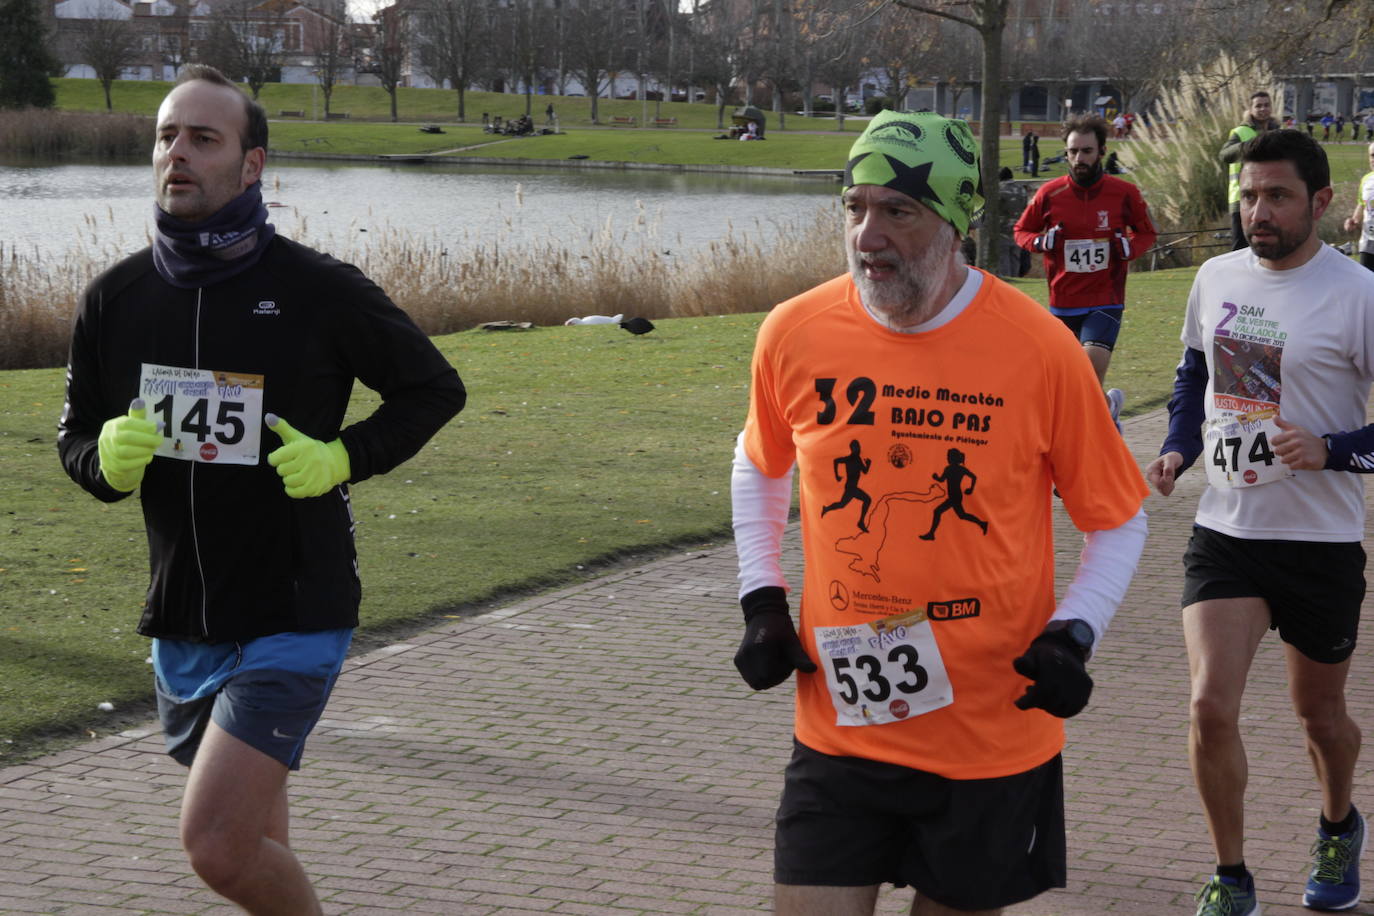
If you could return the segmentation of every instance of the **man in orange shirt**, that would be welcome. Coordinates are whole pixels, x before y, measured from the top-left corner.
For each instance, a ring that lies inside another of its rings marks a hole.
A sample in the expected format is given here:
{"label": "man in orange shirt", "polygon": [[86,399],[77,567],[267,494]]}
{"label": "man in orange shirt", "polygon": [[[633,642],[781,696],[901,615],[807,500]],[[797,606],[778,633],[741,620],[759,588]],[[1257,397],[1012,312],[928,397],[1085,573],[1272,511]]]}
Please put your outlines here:
{"label": "man in orange shirt", "polygon": [[[1091,365],[1080,347],[1042,307],[989,273],[964,265],[958,245],[983,207],[976,148],[967,124],[930,114],[882,112],[849,153],[843,200],[850,271],[774,308],[762,325],[754,354],[749,415],[734,456],[732,498],[746,632],[734,662],[749,685],[766,690],[798,671],[794,750],[778,814],[775,857],[776,911],[781,914],[869,915],[884,882],[914,886],[916,914],[991,913],[1065,883],[1061,721],[1085,708],[1093,684],[1084,667],[1129,583],[1145,537],[1144,481],[1113,425]],[[800,476],[805,575],[799,630],[793,625],[779,561],[795,466]],[[1054,486],[1087,542],[1076,578],[1057,606],[1054,593],[1051,490]],[[863,469],[864,504],[840,509],[855,481],[838,479],[836,462]],[[968,524],[938,521],[948,508]]]}

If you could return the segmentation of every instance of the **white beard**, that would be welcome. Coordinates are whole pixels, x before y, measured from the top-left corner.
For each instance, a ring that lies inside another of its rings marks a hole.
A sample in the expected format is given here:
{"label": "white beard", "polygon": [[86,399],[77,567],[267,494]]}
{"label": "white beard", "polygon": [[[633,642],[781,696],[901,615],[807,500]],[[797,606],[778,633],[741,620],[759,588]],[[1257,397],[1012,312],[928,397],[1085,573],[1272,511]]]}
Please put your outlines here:
{"label": "white beard", "polygon": [[[900,261],[890,255],[877,254],[866,258],[851,247],[847,252],[850,272],[864,306],[876,316],[885,317],[893,327],[909,326],[927,320],[945,304],[930,301],[945,284],[951,259],[960,256],[951,250],[955,232],[950,224],[942,223],[941,227],[925,249],[912,261]],[[865,261],[896,266],[896,274],[891,280],[875,281],[867,277],[863,269]]]}

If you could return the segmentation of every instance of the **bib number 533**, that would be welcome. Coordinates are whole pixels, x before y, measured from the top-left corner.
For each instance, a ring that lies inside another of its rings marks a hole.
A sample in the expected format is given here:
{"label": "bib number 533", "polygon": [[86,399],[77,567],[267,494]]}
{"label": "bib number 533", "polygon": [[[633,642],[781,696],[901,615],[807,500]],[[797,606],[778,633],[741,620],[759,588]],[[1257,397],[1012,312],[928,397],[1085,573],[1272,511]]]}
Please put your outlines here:
{"label": "bib number 533", "polygon": [[839,726],[875,725],[905,720],[953,703],[953,692],[937,644],[924,610],[868,622],[836,627],[818,627],[814,630],[817,649],[824,661],[824,673]]}
{"label": "bib number 533", "polygon": [[[861,696],[875,702],[885,701],[895,695],[912,695],[926,688],[929,682],[929,674],[919,663],[919,652],[913,645],[904,644],[894,647],[883,659],[870,655],[831,657],[835,680],[840,684],[840,697],[848,704],[857,704]],[[885,673],[885,663],[899,666],[903,677],[895,682],[889,679],[890,669]],[[860,688],[856,675],[866,680],[864,686]]]}

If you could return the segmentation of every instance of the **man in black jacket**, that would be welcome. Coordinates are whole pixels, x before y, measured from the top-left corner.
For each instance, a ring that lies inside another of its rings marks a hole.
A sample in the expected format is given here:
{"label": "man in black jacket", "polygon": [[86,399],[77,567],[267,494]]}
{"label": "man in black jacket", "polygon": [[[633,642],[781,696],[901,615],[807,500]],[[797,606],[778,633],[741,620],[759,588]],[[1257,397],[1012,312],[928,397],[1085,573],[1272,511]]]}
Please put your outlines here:
{"label": "man in black jacket", "polygon": [[[304,741],[322,713],[358,620],[360,594],[347,485],[390,470],[416,453],[465,403],[465,389],[455,371],[409,318],[355,268],[276,235],[260,198],[268,128],[262,109],[213,68],[190,66],[159,108],[154,152],[156,229],[153,245],[108,269],[88,287],[75,320],[58,449],[67,474],[96,498],[112,503],[141,488],[152,575],[139,632],[151,637],[159,710],[170,756],[190,768],[181,815],[181,839],[194,870],[214,890],[253,914],[313,914],[321,911],[310,881],[288,845],[287,775],[300,764]],[[369,418],[342,428],[354,379],[379,392],[383,402]]]}

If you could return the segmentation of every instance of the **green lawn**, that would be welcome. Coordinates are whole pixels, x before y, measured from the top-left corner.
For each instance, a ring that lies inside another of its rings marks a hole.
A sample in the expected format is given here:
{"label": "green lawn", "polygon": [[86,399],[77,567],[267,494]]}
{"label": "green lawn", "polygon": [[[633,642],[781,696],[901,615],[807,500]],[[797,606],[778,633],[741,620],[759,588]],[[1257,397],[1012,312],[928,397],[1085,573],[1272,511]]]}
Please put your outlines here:
{"label": "green lawn", "polygon": [[[595,573],[598,563],[662,546],[727,537],[730,452],[745,412],[749,355],[761,314],[662,320],[654,333],[636,338],[613,326],[539,328],[524,332],[465,332],[436,339],[470,388],[469,407],[414,459],[393,473],[353,488],[364,590],[362,641],[466,612],[521,589],[545,587]],[[109,733],[149,714],[148,642],[133,632],[146,583],[146,548],[137,498],[103,505],[82,492],[62,474],[54,446],[54,427],[62,402],[62,369],[0,372],[0,503],[7,519],[0,540],[0,764],[35,754],[55,732],[67,736]],[[1180,348],[1178,333],[1192,271],[1132,274],[1126,320],[1109,381],[1128,391],[1127,414],[1164,404]],[[1044,281],[1023,280],[1017,286],[1044,302]],[[352,406],[355,417],[372,409],[374,398],[364,390]],[[115,703],[116,714],[98,712],[103,701]]]}
{"label": "green lawn", "polygon": [[[657,117],[678,118],[678,129],[716,130],[718,112],[714,104],[599,99],[598,121],[609,125],[613,116],[634,117],[645,125]],[[400,88],[398,92],[398,119],[408,122],[457,123],[457,93],[451,90]],[[271,118],[280,117],[280,111],[302,111],[305,119],[323,119],[323,94],[312,84],[269,84],[263,87],[259,100]],[[331,113],[347,113],[350,120],[390,120],[390,99],[380,87],[336,86],[332,96]],[[111,92],[114,110],[153,115],[171,83],[157,81],[115,81]],[[465,121],[480,125],[483,112],[507,119],[527,113],[525,95],[471,91],[465,93]],[[534,96],[530,100],[530,113],[537,126],[544,125],[546,105],[552,103],[563,128],[590,126],[591,100],[584,97]],[[61,78],[52,80],[57,90],[57,107],[72,110],[105,110],[104,92],[94,79]],[[835,119],[786,114],[786,130],[835,131]],[[846,118],[845,129],[851,134],[863,128],[865,121]],[[768,130],[778,130],[776,116],[767,112]],[[735,106],[728,105],[725,111],[726,125]],[[341,126],[338,122],[329,122],[331,128]]]}
{"label": "green lawn", "polygon": [[[371,155],[436,153],[461,147],[482,146],[453,155],[521,159],[565,159],[574,155],[602,161],[821,169],[841,169],[855,134],[868,124],[865,118],[846,117],[842,134],[833,118],[806,118],[788,113],[785,131],[779,129],[773,112],[767,112],[769,139],[759,144],[711,140],[718,131],[715,105],[698,103],[599,100],[599,125],[590,121],[590,100],[582,97],[533,96],[531,106],[536,125],[543,126],[545,105],[553,103],[566,136],[504,140],[481,132],[482,112],[509,118],[525,113],[525,96],[474,91],[467,93],[466,124],[456,122],[456,93],[450,90],[399,89],[399,115],[404,124],[390,124],[389,96],[379,87],[337,86],[331,110],[350,114],[348,121],[311,120],[323,116],[323,101],[318,88],[308,84],[267,84],[260,99],[272,120],[272,148],[293,153]],[[153,115],[170,84],[153,81],[116,81],[111,92],[116,110]],[[55,78],[58,107],[73,110],[104,110],[104,95],[96,80]],[[1353,183],[1368,170],[1364,143],[1327,144],[1334,184]],[[999,162],[1020,174],[1021,154],[1019,125],[1001,140]],[[1059,155],[1064,147],[1054,126],[1039,125],[1042,135],[1039,147],[1043,159]],[[656,128],[643,126],[659,115],[679,119],[676,128]],[[640,126],[629,128],[610,126],[614,116],[635,116]],[[419,133],[420,124],[438,123],[446,133],[438,135]],[[1066,174],[1062,162],[1043,169],[1041,178]],[[282,110],[305,112],[305,119],[279,117]],[[1109,148],[1124,145],[1128,141],[1109,141]]]}

